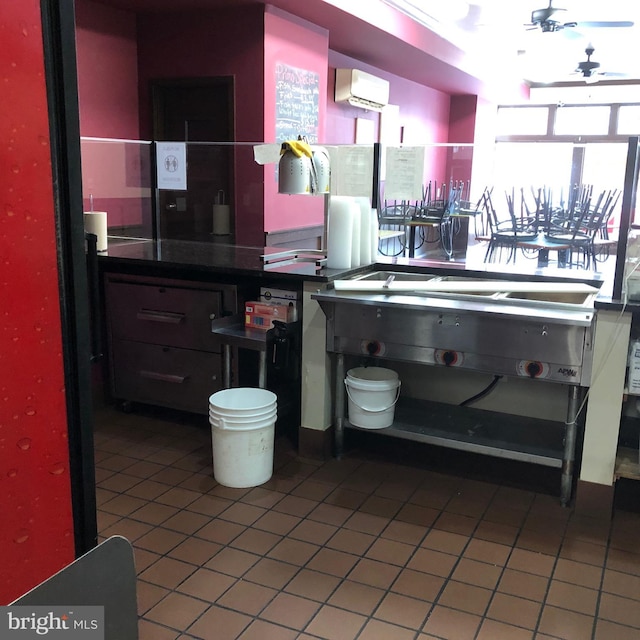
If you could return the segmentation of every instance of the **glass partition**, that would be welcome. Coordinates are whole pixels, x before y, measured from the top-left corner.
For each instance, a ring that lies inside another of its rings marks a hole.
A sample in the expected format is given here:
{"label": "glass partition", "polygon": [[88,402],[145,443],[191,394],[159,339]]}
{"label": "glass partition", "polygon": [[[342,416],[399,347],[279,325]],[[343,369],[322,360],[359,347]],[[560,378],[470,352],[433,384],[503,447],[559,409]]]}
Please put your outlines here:
{"label": "glass partition", "polygon": [[146,141],[81,137],[82,186],[84,211],[107,211],[107,233],[110,238],[132,239],[154,239],[152,169],[152,144]]}

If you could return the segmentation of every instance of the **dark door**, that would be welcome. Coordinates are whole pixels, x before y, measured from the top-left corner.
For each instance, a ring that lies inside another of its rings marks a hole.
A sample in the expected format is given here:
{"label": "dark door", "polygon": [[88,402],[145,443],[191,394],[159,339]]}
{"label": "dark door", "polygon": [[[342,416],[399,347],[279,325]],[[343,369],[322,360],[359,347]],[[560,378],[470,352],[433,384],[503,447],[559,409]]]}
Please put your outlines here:
{"label": "dark door", "polygon": [[[233,79],[228,77],[219,78],[158,81],[152,85],[154,137],[155,141],[187,141],[187,191],[159,190],[158,195],[158,237],[165,239],[208,239],[213,230],[213,204],[228,204],[233,213],[234,192],[233,187],[233,145],[201,143],[227,143],[233,141]],[[233,230],[233,215],[231,214],[231,230]]]}

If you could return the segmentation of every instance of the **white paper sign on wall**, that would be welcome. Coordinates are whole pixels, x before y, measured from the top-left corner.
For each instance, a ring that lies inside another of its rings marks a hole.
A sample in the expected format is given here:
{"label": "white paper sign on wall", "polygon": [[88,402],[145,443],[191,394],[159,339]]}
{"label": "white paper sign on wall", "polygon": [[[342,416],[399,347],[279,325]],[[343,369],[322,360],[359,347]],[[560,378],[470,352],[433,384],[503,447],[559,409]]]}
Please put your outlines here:
{"label": "white paper sign on wall", "polygon": [[180,142],[156,142],[156,151],[157,183],[158,189],[171,190],[187,190],[186,159],[186,143]]}

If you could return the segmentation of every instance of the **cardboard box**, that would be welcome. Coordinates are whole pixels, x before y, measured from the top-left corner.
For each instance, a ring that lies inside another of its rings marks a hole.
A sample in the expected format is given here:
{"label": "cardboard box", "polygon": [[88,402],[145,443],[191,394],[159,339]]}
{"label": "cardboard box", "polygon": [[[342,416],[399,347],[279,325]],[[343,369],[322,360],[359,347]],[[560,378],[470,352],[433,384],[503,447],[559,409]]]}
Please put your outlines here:
{"label": "cardboard box", "polygon": [[261,287],[260,292],[260,302],[269,303],[281,306],[289,306],[292,310],[289,317],[288,322],[294,322],[300,317],[301,293],[296,291],[277,289],[266,287]]}
{"label": "cardboard box", "polygon": [[285,322],[291,322],[290,318],[292,314],[292,307],[271,303],[256,301],[249,301],[245,303],[245,326],[257,329],[266,330],[272,328],[274,320]]}

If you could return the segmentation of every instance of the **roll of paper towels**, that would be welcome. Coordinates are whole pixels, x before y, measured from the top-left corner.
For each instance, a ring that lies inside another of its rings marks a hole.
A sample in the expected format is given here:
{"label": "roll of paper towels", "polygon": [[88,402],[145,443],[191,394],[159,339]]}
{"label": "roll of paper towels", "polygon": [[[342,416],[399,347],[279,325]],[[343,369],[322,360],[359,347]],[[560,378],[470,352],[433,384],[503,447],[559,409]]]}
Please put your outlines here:
{"label": "roll of paper towels", "polygon": [[361,250],[360,246],[361,238],[361,212],[360,207],[354,198],[353,205],[353,217],[352,240],[351,267],[357,267],[361,265]]}
{"label": "roll of paper towels", "polygon": [[360,249],[360,265],[368,265],[372,263],[372,252],[371,227],[371,203],[368,197],[357,197],[356,200],[361,208]]}
{"label": "roll of paper towels", "polygon": [[353,227],[355,215],[359,216],[360,210],[359,206],[352,198],[343,196],[333,196],[330,201],[328,221],[327,240],[327,268],[346,269],[351,268]]}
{"label": "roll of paper towels", "polygon": [[213,204],[213,235],[226,235],[230,234],[230,205],[220,204]]}
{"label": "roll of paper towels", "polygon": [[107,232],[107,212],[103,211],[95,211],[91,212],[84,212],[84,228],[86,233],[97,235],[97,251],[102,252],[107,251],[108,247]]}

